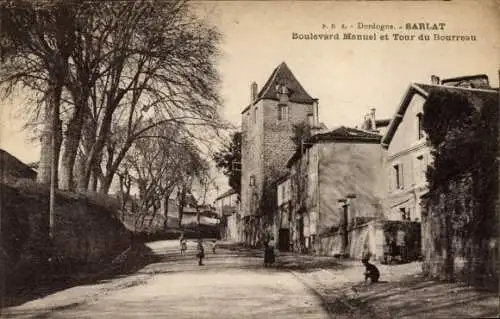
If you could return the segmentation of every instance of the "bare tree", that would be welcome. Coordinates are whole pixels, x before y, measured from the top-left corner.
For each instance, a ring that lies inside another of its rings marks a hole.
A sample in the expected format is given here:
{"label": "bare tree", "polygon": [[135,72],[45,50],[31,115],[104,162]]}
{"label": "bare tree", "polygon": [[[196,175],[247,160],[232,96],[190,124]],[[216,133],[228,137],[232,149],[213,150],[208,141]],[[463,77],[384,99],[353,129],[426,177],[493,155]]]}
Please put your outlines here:
{"label": "bare tree", "polygon": [[95,141],[86,155],[85,169],[78,186],[83,189],[87,188],[91,174],[102,158],[105,162],[106,171],[101,177],[100,191],[106,193],[117,169],[135,140],[149,136],[151,130],[166,123],[178,123],[187,130],[196,126],[205,126],[210,129],[217,129],[223,126],[217,111],[219,100],[217,88],[219,80],[213,64],[213,59],[217,54],[218,33],[212,28],[190,15],[187,4],[183,1],[169,2],[136,2],[132,9],[128,10],[120,27],[110,33],[115,37],[128,41],[110,41],[108,50],[115,53],[106,62],[109,66],[108,71],[97,83],[91,99],[94,105]]}
{"label": "bare tree", "polygon": [[[10,94],[19,85],[42,92],[43,98],[43,115],[45,122],[41,138],[42,151],[40,160],[38,178],[40,182],[48,184],[52,178],[57,177],[57,171],[60,147],[62,140],[60,113],[61,105],[61,97],[69,67],[69,58],[73,50],[75,43],[74,23],[77,6],[71,6],[63,1],[41,2],[34,2],[22,1],[0,1],[0,8],[2,24],[0,45],[3,66],[0,76],[6,94]],[[55,170],[50,172],[52,166]]]}

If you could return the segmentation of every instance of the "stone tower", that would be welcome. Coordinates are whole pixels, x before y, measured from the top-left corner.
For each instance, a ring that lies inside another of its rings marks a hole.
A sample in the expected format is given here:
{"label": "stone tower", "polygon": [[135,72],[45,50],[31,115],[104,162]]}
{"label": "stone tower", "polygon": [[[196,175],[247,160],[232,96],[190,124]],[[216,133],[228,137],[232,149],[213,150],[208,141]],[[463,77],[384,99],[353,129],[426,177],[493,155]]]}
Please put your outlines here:
{"label": "stone tower", "polygon": [[296,150],[291,138],[293,134],[293,125],[306,121],[313,127],[318,127],[318,100],[311,97],[297,80],[287,65],[283,61],[273,72],[259,92],[256,82],[251,84],[249,105],[242,112],[242,149],[241,212],[244,219],[243,229],[246,243],[254,244],[259,236],[258,232],[265,220],[273,214],[272,207],[276,196],[272,186],[276,180],[286,172],[286,162]]}

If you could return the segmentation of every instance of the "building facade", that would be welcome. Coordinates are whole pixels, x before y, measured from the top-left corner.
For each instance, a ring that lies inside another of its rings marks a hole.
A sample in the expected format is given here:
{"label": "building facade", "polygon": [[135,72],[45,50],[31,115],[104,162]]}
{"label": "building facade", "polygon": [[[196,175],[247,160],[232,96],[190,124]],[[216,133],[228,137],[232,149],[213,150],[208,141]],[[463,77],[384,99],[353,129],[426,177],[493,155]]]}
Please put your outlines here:
{"label": "building facade", "polygon": [[288,175],[287,175],[277,182],[277,212],[275,215],[275,221],[273,224],[273,233],[277,241],[279,251],[290,251],[294,249],[292,245],[294,234],[295,236],[292,218],[291,203],[292,196],[291,191],[291,180]]}
{"label": "building facade", "polygon": [[245,243],[255,244],[262,235],[262,231],[273,223],[276,195],[276,181],[286,173],[286,161],[292,155],[296,148],[291,139],[293,132],[293,125],[308,121],[314,128],[318,122],[318,101],[310,96],[298,81],[285,63],[283,62],[274,71],[260,91],[256,83],[251,83],[251,102],[242,112],[242,118],[241,213],[243,218]]}
{"label": "building facade", "polygon": [[216,198],[214,202],[215,209],[218,216],[221,221],[221,225],[220,229],[221,233],[221,238],[225,240],[236,242],[241,242],[241,231],[240,226],[241,222],[240,207],[240,203],[237,192],[231,189]]}
{"label": "building facade", "polygon": [[455,87],[485,89],[490,88],[487,75],[477,75],[452,78],[441,80],[435,75],[431,76],[431,84],[412,83],[406,92],[392,119],[382,140],[382,145],[386,152],[386,159],[385,168],[388,178],[386,199],[384,204],[387,218],[391,220],[402,220],[421,221],[421,212],[420,197],[427,192],[427,184],[426,175],[427,167],[432,164],[432,158],[426,140],[426,135],[423,129],[423,107],[431,89],[438,87]]}
{"label": "building facade", "polygon": [[411,84],[396,112],[382,141],[382,145],[386,151],[386,162],[385,168],[387,175],[385,210],[387,218],[391,220],[404,220],[421,221],[421,216],[419,198],[427,191],[425,173],[430,161],[430,150],[427,146],[425,134],[422,127],[423,111],[423,106],[428,95],[429,86],[421,84]]}
{"label": "building facade", "polygon": [[[352,128],[341,127],[329,132],[314,135],[306,143],[303,151],[296,152],[290,159],[287,164],[290,169],[291,193],[291,217],[295,250],[301,252],[331,254],[333,248],[324,246],[321,238],[330,236],[343,228],[345,232],[354,226],[383,216],[382,202],[384,195],[383,189],[379,186],[385,182],[385,175],[381,172],[384,160],[380,144],[381,136],[375,133]],[[348,209],[346,203],[349,197]]]}

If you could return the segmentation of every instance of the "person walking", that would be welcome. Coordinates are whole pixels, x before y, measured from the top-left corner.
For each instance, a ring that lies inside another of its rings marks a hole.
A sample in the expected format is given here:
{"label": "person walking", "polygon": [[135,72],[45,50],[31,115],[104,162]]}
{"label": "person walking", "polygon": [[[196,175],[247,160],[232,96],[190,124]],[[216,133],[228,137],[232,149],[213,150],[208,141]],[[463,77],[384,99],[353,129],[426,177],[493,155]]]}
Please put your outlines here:
{"label": "person walking", "polygon": [[199,266],[205,265],[203,264],[204,252],[203,242],[202,238],[199,238],[197,248],[197,257],[199,260]]}

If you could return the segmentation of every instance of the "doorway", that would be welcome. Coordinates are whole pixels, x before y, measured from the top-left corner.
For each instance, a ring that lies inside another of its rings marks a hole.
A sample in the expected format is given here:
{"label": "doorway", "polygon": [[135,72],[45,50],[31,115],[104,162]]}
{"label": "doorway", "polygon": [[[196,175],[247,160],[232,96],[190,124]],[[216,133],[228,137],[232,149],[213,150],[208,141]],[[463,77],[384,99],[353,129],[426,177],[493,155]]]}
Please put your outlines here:
{"label": "doorway", "polygon": [[285,252],[289,251],[290,243],[290,230],[288,229],[282,228],[280,229],[279,230],[279,236],[278,247],[280,251],[284,251]]}

